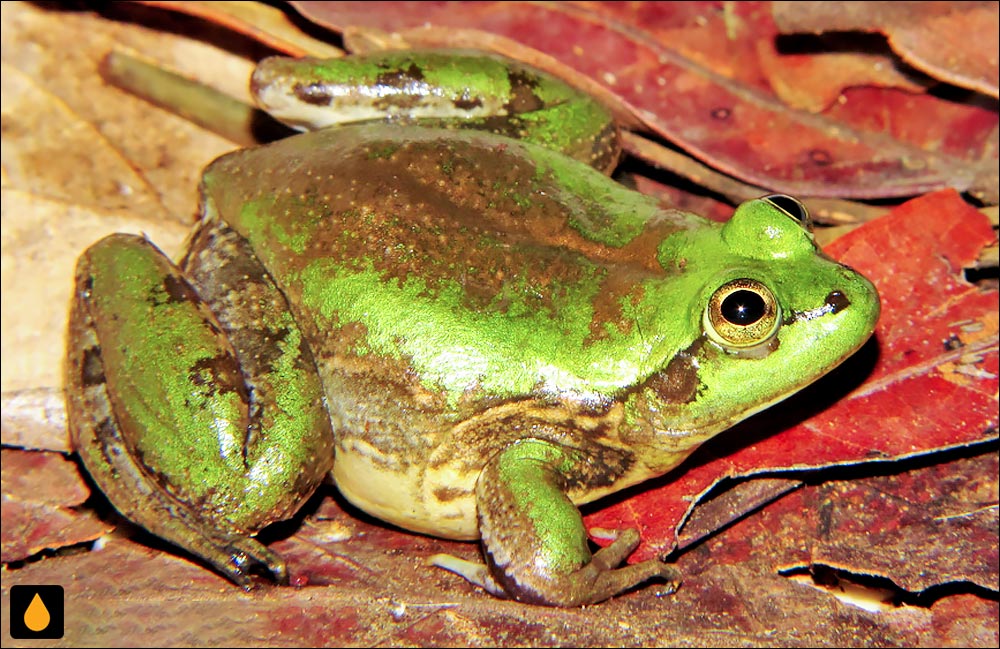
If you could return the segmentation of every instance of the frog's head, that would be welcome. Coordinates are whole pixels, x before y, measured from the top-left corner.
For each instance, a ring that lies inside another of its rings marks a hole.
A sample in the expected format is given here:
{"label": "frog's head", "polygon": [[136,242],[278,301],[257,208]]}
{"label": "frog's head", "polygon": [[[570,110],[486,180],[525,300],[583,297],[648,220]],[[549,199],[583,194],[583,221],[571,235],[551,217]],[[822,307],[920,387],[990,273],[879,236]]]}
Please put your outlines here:
{"label": "frog's head", "polygon": [[[723,227],[706,228],[687,240],[666,240],[660,250],[661,263],[680,272],[683,280],[672,283],[689,303],[678,326],[689,332],[687,340],[668,354],[661,368],[653,374],[635,400],[655,429],[664,433],[667,447],[699,442],[809,385],[853,354],[871,336],[880,312],[879,296],[872,283],[855,271],[825,256],[814,243],[807,211],[796,199],[776,194],[742,204]],[[673,340],[684,341],[683,334]]]}

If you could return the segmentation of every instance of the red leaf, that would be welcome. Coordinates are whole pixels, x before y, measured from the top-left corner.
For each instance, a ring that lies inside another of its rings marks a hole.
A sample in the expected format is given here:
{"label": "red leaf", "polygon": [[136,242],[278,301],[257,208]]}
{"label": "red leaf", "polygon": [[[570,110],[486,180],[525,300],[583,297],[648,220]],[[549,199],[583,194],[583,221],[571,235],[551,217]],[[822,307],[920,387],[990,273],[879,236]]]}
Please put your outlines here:
{"label": "red leaf", "polygon": [[[913,195],[947,186],[993,193],[989,178],[983,180],[978,156],[970,160],[953,157],[897,139],[886,129],[862,132],[847,122],[789,108],[770,93],[758,52],[759,42],[771,47],[777,33],[766,3],[643,3],[539,4],[516,2],[446,3],[340,2],[336,3],[293,3],[309,19],[338,30],[353,27],[411,31],[402,35],[417,46],[490,46],[505,50],[505,43],[487,39],[483,32],[534,48],[600,85],[649,128],[719,170],[756,185],[809,196],[880,197]],[[982,111],[987,124],[973,139],[989,139],[997,120],[996,111]]]}
{"label": "red leaf", "polygon": [[842,92],[840,101],[824,113],[831,118],[870,132],[884,132],[901,141],[910,143],[923,149],[957,157],[970,161],[984,161],[995,176],[997,167],[996,154],[996,111],[975,103],[963,104],[944,101],[928,94],[915,94],[892,88],[863,87],[847,89]]}
{"label": "red leaf", "polygon": [[987,451],[979,455],[933,464],[926,458],[921,466],[885,475],[831,481],[810,486],[767,506],[759,515],[747,517],[708,542],[704,553],[685,553],[686,570],[698,573],[702,563],[744,565],[762,561],[775,571],[829,568],[857,577],[874,576],[890,580],[895,588],[917,595],[933,586],[951,582],[967,582],[986,589],[996,589],[998,574],[996,487],[999,463],[996,453]]}

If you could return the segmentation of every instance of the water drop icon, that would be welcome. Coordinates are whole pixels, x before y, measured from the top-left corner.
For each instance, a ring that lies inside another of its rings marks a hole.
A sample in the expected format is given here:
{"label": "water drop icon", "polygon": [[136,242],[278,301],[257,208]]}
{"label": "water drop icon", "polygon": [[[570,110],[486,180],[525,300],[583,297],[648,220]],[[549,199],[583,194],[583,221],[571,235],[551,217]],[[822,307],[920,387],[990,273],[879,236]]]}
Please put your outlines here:
{"label": "water drop icon", "polygon": [[26,610],[24,616],[25,625],[31,630],[35,632],[40,632],[48,626],[50,622],[50,614],[37,592],[33,598]]}

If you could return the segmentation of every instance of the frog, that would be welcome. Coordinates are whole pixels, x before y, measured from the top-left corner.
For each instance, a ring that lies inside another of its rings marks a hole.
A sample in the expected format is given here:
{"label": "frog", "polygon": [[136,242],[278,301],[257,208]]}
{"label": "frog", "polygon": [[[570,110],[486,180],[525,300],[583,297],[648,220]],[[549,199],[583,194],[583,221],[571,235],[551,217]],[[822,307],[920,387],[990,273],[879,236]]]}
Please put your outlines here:
{"label": "frog", "polygon": [[871,337],[881,308],[873,283],[818,249],[806,207],[790,196],[775,194],[745,201],[724,224],[662,204],[609,178],[621,154],[612,110],[559,78],[495,54],[471,51],[383,51],[328,60],[273,57],[258,63],[250,87],[264,110],[304,132],[274,142],[228,153],[211,163],[202,174],[200,216],[176,264],[142,235],[113,234],[92,245],[79,257],[70,312],[65,376],[68,420],[73,445],[93,481],[125,518],[187,552],[243,588],[255,588],[263,576],[283,585],[290,581],[285,560],[255,537],[264,527],[295,515],[327,476],[351,505],[400,529],[443,538],[481,542],[482,562],[435,554],[429,561],[500,597],[542,606],[582,606],[601,602],[655,579],[677,586],[680,572],[659,557],[622,566],[641,541],[637,529],[604,530],[609,545],[593,552],[579,506],[673,471],[701,444],[825,376]]}

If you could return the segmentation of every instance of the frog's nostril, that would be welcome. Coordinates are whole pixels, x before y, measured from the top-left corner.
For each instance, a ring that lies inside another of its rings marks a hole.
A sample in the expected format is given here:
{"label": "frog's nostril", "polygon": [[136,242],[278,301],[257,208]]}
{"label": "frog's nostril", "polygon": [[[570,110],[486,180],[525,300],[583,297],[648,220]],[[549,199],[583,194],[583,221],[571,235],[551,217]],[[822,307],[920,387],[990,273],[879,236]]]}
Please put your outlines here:
{"label": "frog's nostril", "polygon": [[851,303],[849,299],[845,293],[839,289],[835,289],[829,293],[825,299],[825,303],[829,309],[829,313],[837,313],[849,307]]}

